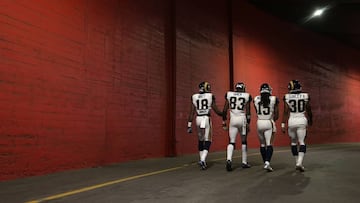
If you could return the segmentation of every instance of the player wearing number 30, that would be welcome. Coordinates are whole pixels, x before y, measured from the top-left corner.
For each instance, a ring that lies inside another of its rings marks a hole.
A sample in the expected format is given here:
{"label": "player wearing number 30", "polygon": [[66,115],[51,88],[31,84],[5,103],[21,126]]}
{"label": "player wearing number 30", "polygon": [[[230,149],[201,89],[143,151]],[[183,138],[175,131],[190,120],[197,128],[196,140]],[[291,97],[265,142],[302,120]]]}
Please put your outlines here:
{"label": "player wearing number 30", "polygon": [[207,82],[201,82],[199,85],[199,93],[193,94],[191,100],[191,110],[188,119],[188,130],[187,128],[188,133],[192,133],[192,120],[195,113],[197,114],[196,119],[196,123],[198,138],[198,147],[200,159],[199,164],[202,170],[205,170],[207,167],[206,162],[206,158],[208,154],[211,145],[212,139],[212,124],[210,114],[212,109],[220,116],[222,116],[222,112],[217,108],[215,100],[215,96],[211,92],[210,84]]}
{"label": "player wearing number 30", "polygon": [[[284,95],[284,109],[283,118],[281,126],[283,133],[285,133],[286,121],[288,118],[288,133],[291,140],[291,150],[296,162],[296,169],[304,173],[303,159],[306,152],[305,138],[306,136],[306,129],[308,125],[312,126],[312,113],[310,103],[310,98],[308,93],[303,93],[302,88],[300,82],[296,80],[289,81],[288,87],[289,93]],[[300,145],[298,149],[298,144]]]}
{"label": "player wearing number 30", "polygon": [[260,95],[254,98],[254,103],[258,119],[257,124],[258,137],[260,142],[260,152],[265,165],[264,167],[268,172],[272,172],[273,170],[270,164],[273,152],[273,148],[272,144],[274,137],[276,131],[275,122],[278,118],[278,107],[279,101],[277,97],[272,95],[272,90],[269,84],[265,83],[260,86]]}
{"label": "player wearing number 30", "polygon": [[223,127],[226,131],[227,112],[230,107],[229,137],[229,143],[227,147],[227,156],[226,167],[227,171],[232,171],[232,159],[233,153],[235,149],[236,137],[240,132],[242,144],[242,163],[241,168],[250,168],[250,166],[247,162],[247,137],[248,129],[250,122],[251,115],[250,108],[250,102],[253,100],[250,94],[246,92],[246,88],[244,83],[240,82],[235,85],[235,91],[228,91],[225,96],[225,100],[226,100],[223,111]]}

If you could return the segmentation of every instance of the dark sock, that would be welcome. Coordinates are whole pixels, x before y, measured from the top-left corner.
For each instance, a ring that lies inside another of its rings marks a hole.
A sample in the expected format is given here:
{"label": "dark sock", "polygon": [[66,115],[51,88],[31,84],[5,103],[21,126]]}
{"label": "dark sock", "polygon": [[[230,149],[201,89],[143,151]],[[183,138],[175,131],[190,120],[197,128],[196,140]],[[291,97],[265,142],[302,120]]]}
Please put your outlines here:
{"label": "dark sock", "polygon": [[266,161],[270,162],[272,157],[273,151],[273,146],[270,145],[266,147],[266,157],[265,161]]}
{"label": "dark sock", "polygon": [[266,156],[266,148],[264,147],[260,147],[260,151],[263,161],[264,162],[265,162]]}

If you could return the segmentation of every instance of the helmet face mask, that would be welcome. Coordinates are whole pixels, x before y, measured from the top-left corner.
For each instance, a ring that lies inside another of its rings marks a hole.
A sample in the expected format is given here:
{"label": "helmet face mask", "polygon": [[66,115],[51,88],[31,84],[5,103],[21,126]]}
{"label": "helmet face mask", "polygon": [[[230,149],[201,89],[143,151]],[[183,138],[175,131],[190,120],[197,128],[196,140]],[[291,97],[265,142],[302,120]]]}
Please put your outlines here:
{"label": "helmet face mask", "polygon": [[245,92],[246,91],[246,87],[244,83],[242,82],[240,82],[236,84],[235,87],[235,91],[238,92]]}
{"label": "helmet face mask", "polygon": [[302,87],[299,81],[295,80],[291,80],[288,85],[289,94],[290,93],[300,93],[302,91]]}
{"label": "helmet face mask", "polygon": [[205,82],[201,82],[199,85],[199,92],[202,93],[207,93],[211,92],[211,88],[209,83],[204,81]]}
{"label": "helmet face mask", "polygon": [[269,84],[265,83],[263,83],[260,87],[260,93],[267,93],[272,94],[272,89]]}

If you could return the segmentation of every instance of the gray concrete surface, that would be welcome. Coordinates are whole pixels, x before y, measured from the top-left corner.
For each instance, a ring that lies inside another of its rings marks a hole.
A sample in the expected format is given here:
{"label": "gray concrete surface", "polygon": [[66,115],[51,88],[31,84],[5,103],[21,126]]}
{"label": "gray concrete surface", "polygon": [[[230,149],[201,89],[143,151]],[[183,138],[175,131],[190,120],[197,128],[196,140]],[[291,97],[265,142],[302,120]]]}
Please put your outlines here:
{"label": "gray concrete surface", "polygon": [[257,149],[250,149],[248,159],[253,168],[247,169],[240,168],[240,152],[236,150],[234,160],[235,170],[231,172],[225,171],[225,152],[211,152],[208,157],[209,170],[201,171],[197,165],[197,155],[193,155],[170,158],[153,159],[134,161],[103,167],[77,170],[15,180],[0,182],[0,203],[31,202],[68,202],[75,203],[92,202],[96,203],[123,202],[145,202],[149,203],[153,202],[162,203],[206,202],[210,203],[239,202],[253,203],[264,202],[289,202],[293,203],[300,202],[336,202],[347,203],[360,201],[360,143],[345,144],[317,145],[309,146],[304,163],[307,170],[303,173],[294,170],[294,160],[288,147],[275,147],[272,161],[272,165],[275,171],[270,173],[264,171],[260,156]]}

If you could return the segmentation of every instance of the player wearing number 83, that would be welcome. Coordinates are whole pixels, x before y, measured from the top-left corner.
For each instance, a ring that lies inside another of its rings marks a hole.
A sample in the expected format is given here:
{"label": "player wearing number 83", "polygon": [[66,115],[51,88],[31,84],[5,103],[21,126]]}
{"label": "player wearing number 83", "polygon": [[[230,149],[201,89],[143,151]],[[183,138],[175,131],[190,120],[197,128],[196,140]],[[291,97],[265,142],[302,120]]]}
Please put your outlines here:
{"label": "player wearing number 83", "polygon": [[[282,132],[285,133],[286,122],[288,118],[288,132],[291,142],[291,149],[292,153],[295,158],[296,165],[296,169],[302,172],[305,170],[303,165],[303,161],[306,150],[305,138],[307,133],[306,129],[308,125],[312,126],[312,113],[310,103],[310,97],[308,93],[302,92],[302,87],[299,81],[295,80],[291,80],[288,85],[289,93],[285,94],[284,99],[284,108],[283,119],[281,124]],[[298,144],[300,145],[298,148]]]}
{"label": "player wearing number 83", "polygon": [[225,96],[226,101],[223,110],[223,126],[224,130],[227,130],[226,126],[227,114],[228,109],[230,109],[229,135],[229,143],[227,147],[227,151],[226,168],[227,171],[232,171],[232,160],[234,149],[235,151],[236,138],[239,132],[241,137],[242,147],[241,146],[242,154],[242,161],[241,168],[251,168],[247,161],[247,134],[248,134],[251,115],[250,108],[250,102],[253,100],[250,94],[246,92],[246,85],[242,82],[240,82],[235,85],[235,91],[228,91]]}
{"label": "player wearing number 83", "polygon": [[198,138],[198,147],[200,159],[199,164],[202,170],[207,169],[206,160],[212,141],[212,124],[210,114],[212,109],[220,116],[222,116],[222,112],[218,108],[216,105],[215,96],[211,92],[210,84],[207,82],[201,82],[199,85],[199,93],[193,94],[191,98],[191,108],[190,113],[188,119],[188,126],[187,132],[192,134],[192,122],[195,112],[196,114],[196,123]]}

